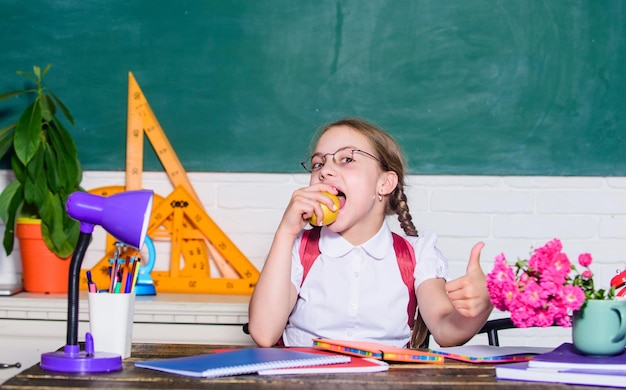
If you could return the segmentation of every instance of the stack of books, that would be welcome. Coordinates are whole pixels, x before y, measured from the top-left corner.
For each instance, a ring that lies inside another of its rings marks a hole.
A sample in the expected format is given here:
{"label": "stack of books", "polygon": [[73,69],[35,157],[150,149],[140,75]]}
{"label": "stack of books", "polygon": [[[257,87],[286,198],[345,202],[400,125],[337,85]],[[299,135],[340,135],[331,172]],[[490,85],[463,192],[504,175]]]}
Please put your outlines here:
{"label": "stack of books", "polygon": [[571,343],[565,343],[550,352],[536,356],[527,362],[501,365],[496,367],[496,378],[510,380],[533,381],[601,386],[609,386],[626,388],[626,352],[613,356],[591,356],[579,354]]}

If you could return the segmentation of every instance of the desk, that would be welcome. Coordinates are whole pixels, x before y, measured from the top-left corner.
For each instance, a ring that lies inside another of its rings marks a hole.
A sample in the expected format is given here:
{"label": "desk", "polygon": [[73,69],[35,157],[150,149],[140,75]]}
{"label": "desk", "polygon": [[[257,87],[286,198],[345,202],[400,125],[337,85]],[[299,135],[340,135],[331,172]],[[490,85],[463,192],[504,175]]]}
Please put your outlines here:
{"label": "desk", "polygon": [[228,348],[228,346],[218,346],[191,344],[133,344],[131,358],[123,360],[123,371],[99,374],[67,374],[44,371],[37,364],[16,375],[2,385],[2,389],[84,388],[90,387],[101,388],[165,389],[169,390],[205,388],[218,389],[246,388],[255,389],[282,389],[296,387],[300,389],[351,389],[359,388],[378,389],[414,389],[418,386],[425,389],[443,389],[459,386],[464,390],[513,389],[590,389],[590,387],[531,382],[499,381],[495,379],[495,373],[493,365],[473,364],[447,360],[444,366],[424,364],[393,365],[388,372],[360,374],[338,374],[271,376],[246,375],[209,379],[187,377],[134,367],[134,361],[156,358],[167,358],[209,353],[215,348]]}
{"label": "desk", "polygon": [[[138,296],[135,305],[133,336],[133,343],[211,344],[254,345],[252,339],[242,331],[242,325],[248,322],[248,308],[249,296],[160,293],[154,296]],[[42,353],[52,351],[65,344],[67,324],[67,294],[43,294],[21,293],[10,297],[0,297],[0,362],[5,363],[20,362],[24,369],[38,362]],[[87,293],[81,290],[79,310],[79,341],[83,341],[85,333],[89,331]],[[0,384],[21,370],[13,369],[0,369]]]}

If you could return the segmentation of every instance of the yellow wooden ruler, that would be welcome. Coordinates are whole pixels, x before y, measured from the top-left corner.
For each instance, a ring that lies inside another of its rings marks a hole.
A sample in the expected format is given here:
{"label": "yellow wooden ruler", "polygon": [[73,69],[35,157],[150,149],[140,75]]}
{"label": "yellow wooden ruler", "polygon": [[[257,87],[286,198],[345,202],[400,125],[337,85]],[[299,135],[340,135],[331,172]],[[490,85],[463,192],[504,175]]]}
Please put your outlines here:
{"label": "yellow wooden ruler", "polygon": [[199,202],[199,198],[194,190],[180,161],[177,156],[133,75],[129,72],[127,124],[126,178],[126,190],[136,190],[142,188],[143,159],[143,134],[147,136],[150,142],[167,173],[174,187],[181,185]]}
{"label": "yellow wooden ruler", "polygon": [[[182,165],[148,103],[133,75],[129,71],[126,170],[126,186],[103,187],[89,192],[106,195],[126,190],[142,189],[143,159],[143,134],[147,136],[175,189],[171,195],[159,201],[155,198],[150,226],[148,234],[154,241],[171,240],[170,267],[169,271],[152,271],[151,275],[158,292],[180,292],[228,294],[251,294],[259,274],[257,270],[211,219],[205,211]],[[108,277],[107,268],[115,250],[115,240],[107,234],[106,255],[92,270],[92,276],[97,285],[106,281],[99,279]],[[211,277],[209,257],[220,272],[221,277]],[[86,271],[81,271],[81,277],[86,281]],[[81,282],[82,289],[87,285]]]}
{"label": "yellow wooden ruler", "polygon": [[[159,123],[142,91],[131,72],[129,72],[128,85],[127,141],[126,164],[126,190],[142,189],[143,157],[143,133],[147,136],[154,150],[162,164],[173,186],[183,186],[192,197],[200,204],[202,204],[194,189],[182,165]],[[235,278],[238,274],[233,270],[228,261],[221,256],[218,251],[210,250],[214,262],[222,276]]]}

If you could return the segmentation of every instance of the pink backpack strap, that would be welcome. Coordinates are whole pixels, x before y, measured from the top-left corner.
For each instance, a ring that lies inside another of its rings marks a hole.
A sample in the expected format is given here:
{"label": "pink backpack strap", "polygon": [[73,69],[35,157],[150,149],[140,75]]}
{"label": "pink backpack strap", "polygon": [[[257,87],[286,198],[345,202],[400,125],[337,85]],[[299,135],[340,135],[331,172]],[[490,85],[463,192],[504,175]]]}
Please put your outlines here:
{"label": "pink backpack strap", "polygon": [[414,324],[415,315],[417,307],[417,301],[414,287],[415,281],[414,272],[416,265],[416,261],[413,247],[408,241],[396,233],[392,233],[393,237],[393,244],[397,259],[402,279],[407,288],[409,296],[409,302],[407,306],[408,324],[411,329]]}
{"label": "pink backpack strap", "polygon": [[303,273],[301,287],[306,277],[314,262],[320,254],[319,246],[319,242],[321,227],[315,227],[309,230],[306,230],[303,234],[300,245],[299,252],[301,263],[303,267]]}

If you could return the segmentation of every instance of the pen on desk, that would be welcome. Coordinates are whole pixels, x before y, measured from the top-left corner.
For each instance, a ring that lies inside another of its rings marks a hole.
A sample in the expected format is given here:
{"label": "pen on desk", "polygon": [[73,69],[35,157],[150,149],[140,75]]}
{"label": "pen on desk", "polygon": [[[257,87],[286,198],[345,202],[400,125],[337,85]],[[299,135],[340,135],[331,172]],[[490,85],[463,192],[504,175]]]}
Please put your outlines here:
{"label": "pen on desk", "polygon": [[21,363],[19,362],[13,364],[1,363],[0,364],[0,369],[11,368],[19,368],[21,367]]}

